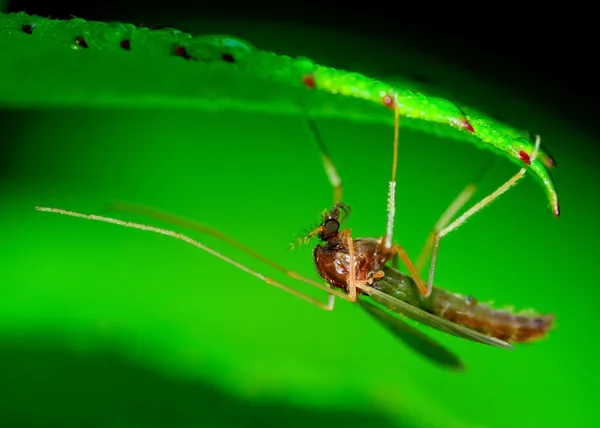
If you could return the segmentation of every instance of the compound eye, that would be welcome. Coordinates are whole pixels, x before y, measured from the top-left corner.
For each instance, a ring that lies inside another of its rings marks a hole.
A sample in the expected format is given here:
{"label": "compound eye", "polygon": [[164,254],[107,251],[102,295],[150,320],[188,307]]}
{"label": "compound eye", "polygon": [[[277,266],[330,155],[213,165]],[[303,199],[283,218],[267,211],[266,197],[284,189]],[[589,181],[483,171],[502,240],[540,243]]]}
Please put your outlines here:
{"label": "compound eye", "polygon": [[328,239],[331,235],[335,235],[339,231],[340,223],[335,219],[326,219],[323,225],[323,229],[322,236],[324,239]]}

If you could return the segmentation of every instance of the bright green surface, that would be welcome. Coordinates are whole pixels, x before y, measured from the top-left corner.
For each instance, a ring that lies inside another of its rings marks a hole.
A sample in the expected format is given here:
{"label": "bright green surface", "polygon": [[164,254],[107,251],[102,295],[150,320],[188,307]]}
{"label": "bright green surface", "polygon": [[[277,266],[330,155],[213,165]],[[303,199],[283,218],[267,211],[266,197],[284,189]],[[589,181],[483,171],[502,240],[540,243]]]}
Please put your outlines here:
{"label": "bright green surface", "polygon": [[[78,18],[65,21],[51,20],[19,13],[0,15],[0,50],[5,60],[0,62],[0,105],[11,107],[77,107],[90,105],[94,107],[145,107],[180,108],[219,111],[227,109],[282,114],[305,115],[307,111],[315,118],[341,118],[358,122],[394,124],[393,114],[383,103],[383,97],[390,94],[397,103],[403,126],[475,144],[506,156],[522,167],[521,152],[531,154],[533,137],[527,132],[502,123],[472,108],[459,108],[455,102],[432,95],[407,81],[379,81],[370,76],[319,65],[304,57],[293,58],[253,48],[251,44],[236,43],[234,48],[222,46],[230,40],[215,36],[193,37],[189,34],[167,29],[154,31],[129,24],[88,21]],[[553,212],[558,208],[558,198],[551,178],[546,168],[546,156],[543,145],[541,153],[531,166],[534,175],[543,185]],[[188,61],[174,55],[175,46],[184,47],[186,53],[197,60]],[[235,59],[235,65],[221,60],[221,53],[226,53]],[[125,51],[119,46],[122,40],[129,40],[131,51]],[[304,83],[307,76],[315,82],[310,89]],[[30,32],[22,31],[23,25],[30,26]],[[85,40],[85,48],[75,40]],[[475,127],[470,131],[466,129],[467,125]]]}
{"label": "bright green surface", "polygon": [[[417,427],[590,426],[597,417],[593,403],[598,401],[594,313],[598,296],[591,267],[595,261],[598,172],[586,162],[591,145],[573,124],[562,123],[558,114],[504,88],[489,86],[407,52],[397,64],[364,57],[378,72],[421,73],[486,112],[504,115],[509,122],[540,132],[558,163],[555,174],[562,200],[563,216],[554,220],[531,177],[442,243],[436,281],[447,288],[485,300],[557,313],[558,327],[546,341],[505,351],[431,333],[464,358],[469,370],[463,374],[443,372],[403,347],[359,308],[340,301],[335,312],[327,313],[270,287],[181,242],[148,233],[33,211],[34,204],[98,213],[107,200],[123,200],[146,204],[215,226],[294,270],[314,276],[309,247],[290,253],[287,245],[328,206],[332,197],[309,132],[301,118],[262,114],[188,111],[181,109],[112,110],[76,109],[4,112],[3,135],[13,142],[8,172],[2,176],[0,291],[0,395],[1,417],[11,422],[51,421],[63,426],[244,426],[413,426]],[[402,130],[397,237],[415,256],[430,227],[452,198],[493,155],[422,133]],[[392,136],[388,126],[320,119],[318,124],[345,182],[346,200],[354,209],[349,225],[357,236],[377,236],[383,233]],[[335,58],[336,35],[302,33],[289,48],[313,57]],[[515,171],[514,164],[499,161],[481,187],[487,193]],[[285,279],[210,238],[200,240],[279,279]],[[278,41],[265,26],[255,39],[265,38],[264,47],[276,51]],[[382,44],[368,54],[391,53],[391,47]],[[251,32],[239,27],[239,36],[251,38]]]}

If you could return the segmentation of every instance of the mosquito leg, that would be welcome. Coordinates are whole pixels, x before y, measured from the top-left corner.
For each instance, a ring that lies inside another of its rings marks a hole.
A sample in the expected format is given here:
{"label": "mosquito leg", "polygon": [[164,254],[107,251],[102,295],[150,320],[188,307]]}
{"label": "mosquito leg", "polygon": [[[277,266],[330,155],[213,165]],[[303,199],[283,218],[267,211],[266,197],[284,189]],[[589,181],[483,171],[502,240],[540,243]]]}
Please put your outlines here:
{"label": "mosquito leg", "polygon": [[410,276],[412,277],[420,291],[423,296],[427,297],[431,291],[427,287],[424,282],[421,278],[419,273],[412,262],[410,258],[403,247],[397,244],[392,245],[392,250],[395,256],[399,256],[403,263],[406,267],[409,272]]}
{"label": "mosquito leg", "polygon": [[333,289],[328,286],[305,277],[293,271],[291,271],[243,244],[215,229],[207,226],[195,221],[187,219],[146,206],[130,203],[118,202],[114,202],[107,205],[107,209],[114,210],[120,212],[146,216],[160,221],[183,227],[213,236],[240,250],[246,254],[266,264],[288,276],[295,279],[349,301],[347,294]]}
{"label": "mosquito leg", "polygon": [[424,267],[427,261],[431,256],[435,240],[435,236],[452,221],[453,218],[464,206],[472,197],[478,188],[478,184],[482,181],[484,177],[491,169],[497,158],[493,158],[493,160],[481,170],[476,178],[461,191],[444,212],[438,220],[429,235],[423,247],[415,265],[418,272],[422,273]]}
{"label": "mosquito leg", "polygon": [[391,261],[391,266],[395,269],[399,269],[399,260],[398,253],[396,253],[392,256]]}
{"label": "mosquito leg", "polygon": [[418,272],[422,272],[427,260],[431,255],[436,236],[444,228],[445,228],[456,214],[471,199],[477,188],[477,184],[471,183],[465,187],[449,206],[436,223],[433,229],[429,234],[425,244],[423,247],[415,265]]}
{"label": "mosquito leg", "polygon": [[333,205],[342,202],[343,190],[341,178],[338,173],[336,168],[328,152],[324,142],[314,120],[309,119],[308,124],[319,149],[323,166],[333,189]]}
{"label": "mosquito leg", "polygon": [[421,278],[410,258],[402,246],[392,243],[395,218],[395,194],[398,156],[399,134],[399,110],[396,95],[393,101],[394,111],[394,131],[393,148],[392,171],[391,178],[389,183],[387,213],[387,223],[384,247],[392,251],[392,260],[396,259],[396,265],[398,255],[409,271],[410,274],[416,282],[419,289],[424,296],[428,296],[427,288]]}
{"label": "mosquito leg", "polygon": [[106,207],[107,210],[131,214],[140,215],[158,220],[172,225],[179,226],[215,237],[224,242],[238,249],[252,257],[286,274],[301,280],[305,279],[299,275],[295,275],[291,272],[255,251],[251,248],[224,234],[218,230],[205,225],[193,220],[186,219],[157,209],[138,204],[122,202],[111,202]]}
{"label": "mosquito leg", "polygon": [[[517,183],[526,173],[528,167],[523,167],[520,171],[513,176],[497,189],[474,205],[451,223],[443,228],[435,234],[433,249],[430,266],[428,281],[428,289],[430,293],[433,286],[433,282],[440,240],[451,232],[459,228],[467,219],[487,206]],[[530,158],[530,164],[534,161],[538,153],[541,139],[539,135],[536,138],[535,147]]]}
{"label": "mosquito leg", "polygon": [[348,296],[350,301],[355,302],[357,297],[357,292],[355,264],[355,257],[353,241],[351,237],[351,233],[349,229],[345,229],[342,233],[343,234],[342,239],[346,241],[347,246],[349,254],[349,264],[347,284],[348,284]]}
{"label": "mosquito leg", "polygon": [[36,207],[36,210],[46,212],[61,214],[69,216],[109,223],[125,227],[147,231],[171,237],[183,241],[209,253],[210,254],[259,279],[286,292],[326,310],[333,310],[335,296],[340,297],[346,300],[352,300],[344,293],[313,281],[304,281],[303,277],[287,270],[285,271],[290,276],[329,293],[327,304],[280,283],[216,251],[209,247],[182,234],[168,230],[137,223],[129,222],[107,217],[79,213],[56,208]]}
{"label": "mosquito leg", "polygon": [[395,201],[396,181],[399,135],[399,111],[397,97],[394,100],[394,132],[393,149],[392,172],[388,192],[387,215],[387,220],[385,240],[385,248],[390,249],[392,248],[393,233],[395,218]]}
{"label": "mosquito leg", "polygon": [[[349,265],[347,281],[348,289],[348,297],[350,301],[355,302],[357,299],[357,290],[365,291],[371,289],[370,285],[368,285],[369,281],[356,281],[356,262],[353,241],[351,237],[351,233],[349,229],[345,229],[342,233],[342,240],[345,240],[349,255]],[[380,271],[375,274],[374,278],[381,278],[384,272]]]}

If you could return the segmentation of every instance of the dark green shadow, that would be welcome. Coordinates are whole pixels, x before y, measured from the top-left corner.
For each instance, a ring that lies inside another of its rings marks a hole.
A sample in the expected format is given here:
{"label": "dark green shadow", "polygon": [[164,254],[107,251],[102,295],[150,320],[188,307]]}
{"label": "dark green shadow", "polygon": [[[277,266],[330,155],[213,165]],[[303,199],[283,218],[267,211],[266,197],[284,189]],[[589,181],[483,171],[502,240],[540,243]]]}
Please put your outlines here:
{"label": "dark green shadow", "polygon": [[339,410],[322,410],[279,402],[253,402],[240,399],[204,382],[169,378],[160,373],[133,363],[113,350],[108,349],[81,356],[71,351],[58,340],[49,341],[44,337],[30,337],[25,340],[1,340],[0,345],[0,377],[2,384],[0,390],[0,427],[75,427],[79,428],[124,427],[311,427],[408,427],[414,424],[393,422],[381,415]]}

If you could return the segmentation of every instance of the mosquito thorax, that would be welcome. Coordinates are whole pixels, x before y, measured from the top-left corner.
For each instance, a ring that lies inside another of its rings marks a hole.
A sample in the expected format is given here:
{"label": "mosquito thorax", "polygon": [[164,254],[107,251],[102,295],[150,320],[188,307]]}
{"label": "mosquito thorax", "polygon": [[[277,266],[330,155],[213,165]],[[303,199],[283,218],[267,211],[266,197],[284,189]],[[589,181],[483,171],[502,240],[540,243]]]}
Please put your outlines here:
{"label": "mosquito thorax", "polygon": [[[313,256],[317,272],[324,280],[334,287],[340,288],[347,291],[348,285],[349,266],[351,262],[347,244],[344,238],[344,232],[338,233],[330,238],[324,245],[317,245],[314,250]],[[387,260],[388,256],[386,251],[381,246],[380,240],[372,238],[353,239],[355,277],[356,281],[363,282],[368,282],[372,277],[374,272],[380,270]]]}

